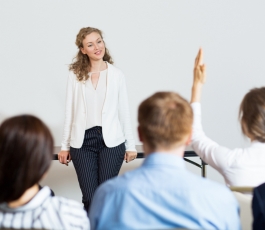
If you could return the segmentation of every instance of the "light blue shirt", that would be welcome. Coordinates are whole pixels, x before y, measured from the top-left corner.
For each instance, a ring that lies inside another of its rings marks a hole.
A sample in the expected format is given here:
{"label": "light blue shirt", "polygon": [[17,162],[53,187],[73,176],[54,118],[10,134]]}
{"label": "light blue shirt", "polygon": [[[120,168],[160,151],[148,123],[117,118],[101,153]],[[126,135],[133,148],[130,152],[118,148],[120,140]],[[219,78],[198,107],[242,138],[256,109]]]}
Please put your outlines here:
{"label": "light blue shirt", "polygon": [[237,201],[229,189],[222,185],[196,175],[186,170],[183,158],[174,155],[157,153],[153,153],[148,156],[140,167],[123,175],[110,180],[102,184],[95,193],[91,206],[89,214],[92,229],[159,229],[178,228],[201,229],[224,229],[234,230],[241,229],[239,215],[239,209]]}

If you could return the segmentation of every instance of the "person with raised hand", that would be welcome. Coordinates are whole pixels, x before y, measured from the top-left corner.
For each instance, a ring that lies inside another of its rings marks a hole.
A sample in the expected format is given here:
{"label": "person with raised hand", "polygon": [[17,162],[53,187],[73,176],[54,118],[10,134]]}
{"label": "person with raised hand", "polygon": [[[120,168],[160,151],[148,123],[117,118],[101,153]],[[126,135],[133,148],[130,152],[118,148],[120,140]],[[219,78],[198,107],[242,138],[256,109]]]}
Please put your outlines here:
{"label": "person with raised hand", "polygon": [[[201,119],[202,114],[201,109],[201,98],[202,88],[206,79],[206,67],[203,63],[203,50],[200,49],[195,60],[193,84],[191,95],[191,105],[194,115],[193,130],[192,143],[192,147],[201,159],[222,174],[228,186],[246,186],[255,187],[265,182],[265,87],[251,89],[244,97],[241,103],[239,111],[239,117],[243,134],[251,140],[251,145],[246,148],[240,148],[230,149],[220,145],[206,136],[203,130]],[[229,127],[227,127],[228,131],[229,133]]]}

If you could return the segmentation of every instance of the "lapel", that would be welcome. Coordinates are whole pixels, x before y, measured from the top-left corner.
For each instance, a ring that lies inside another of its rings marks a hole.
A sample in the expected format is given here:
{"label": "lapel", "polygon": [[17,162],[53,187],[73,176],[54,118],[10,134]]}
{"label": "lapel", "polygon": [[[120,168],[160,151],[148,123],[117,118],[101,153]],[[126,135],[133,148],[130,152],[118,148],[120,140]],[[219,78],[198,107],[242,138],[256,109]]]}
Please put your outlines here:
{"label": "lapel", "polygon": [[83,98],[85,110],[87,114],[86,96],[86,87],[85,86],[86,82],[85,81],[81,81],[80,83],[81,85]]}
{"label": "lapel", "polygon": [[104,103],[103,107],[102,112],[104,112],[106,107],[107,107],[106,104],[108,103],[108,99],[110,96],[109,97],[110,91],[110,84],[113,72],[113,68],[111,67],[113,67],[110,63],[106,62],[107,64],[107,69],[108,67],[107,74],[107,81],[106,94]]}
{"label": "lapel", "polygon": [[[105,108],[108,101],[107,99],[109,98],[110,90],[110,86],[111,88],[110,84],[113,72],[113,66],[107,62],[106,61],[108,70],[107,73],[107,81],[106,94],[104,103],[102,111],[103,112]],[[80,85],[81,83],[82,93],[84,104],[86,111],[87,112],[86,98],[86,94],[85,92],[86,88],[85,86],[85,82],[81,81],[83,82],[79,82]]]}

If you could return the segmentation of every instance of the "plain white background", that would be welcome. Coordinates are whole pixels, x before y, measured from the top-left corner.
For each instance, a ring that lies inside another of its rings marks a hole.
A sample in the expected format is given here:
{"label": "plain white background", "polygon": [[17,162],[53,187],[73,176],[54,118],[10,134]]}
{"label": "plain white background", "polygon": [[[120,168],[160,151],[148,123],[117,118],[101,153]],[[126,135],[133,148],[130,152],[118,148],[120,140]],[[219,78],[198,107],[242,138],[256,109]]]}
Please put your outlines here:
{"label": "plain white background", "polygon": [[[221,144],[231,148],[247,146],[249,141],[242,136],[237,116],[239,105],[245,93],[253,87],[260,87],[264,85],[265,22],[264,1],[216,1],[206,0],[202,1],[190,0],[181,1],[171,0],[111,0],[83,1],[41,0],[37,1],[29,0],[19,1],[0,1],[0,122],[7,117],[22,113],[31,113],[37,115],[46,122],[52,131],[55,141],[55,145],[59,147],[62,137],[68,67],[76,53],[75,38],[80,28],[90,26],[99,28],[103,31],[106,44],[117,66],[125,73],[127,83],[131,117],[136,144],[140,144],[136,133],[137,123],[137,109],[140,102],[147,97],[157,91],[177,91],[189,101],[192,79],[192,70],[195,56],[200,46],[204,49],[208,78],[204,89],[202,101],[203,117],[203,125],[207,135]],[[222,178],[215,172],[209,168],[208,175],[212,179],[222,182]]]}

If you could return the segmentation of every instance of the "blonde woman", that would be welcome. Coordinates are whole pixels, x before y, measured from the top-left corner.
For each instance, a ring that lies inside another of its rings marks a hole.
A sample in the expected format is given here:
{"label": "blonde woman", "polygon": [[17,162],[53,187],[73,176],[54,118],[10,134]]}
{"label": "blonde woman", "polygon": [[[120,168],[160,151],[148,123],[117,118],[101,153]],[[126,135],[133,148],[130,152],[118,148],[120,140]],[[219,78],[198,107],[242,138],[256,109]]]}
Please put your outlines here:
{"label": "blonde woman", "polygon": [[99,185],[110,178],[117,176],[124,160],[129,162],[135,159],[137,155],[131,128],[129,110],[125,80],[123,73],[117,68],[112,65],[113,61],[106,47],[100,30],[95,28],[87,27],[80,30],[76,38],[76,44],[78,48],[78,53],[74,61],[70,66],[70,72],[67,89],[66,110],[64,133],[61,150],[58,156],[60,163],[67,165],[72,160],[77,174],[80,187],[82,192],[84,208],[88,211],[94,192]]}

